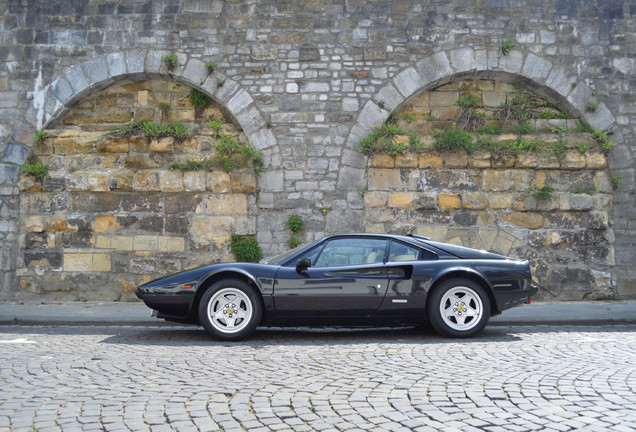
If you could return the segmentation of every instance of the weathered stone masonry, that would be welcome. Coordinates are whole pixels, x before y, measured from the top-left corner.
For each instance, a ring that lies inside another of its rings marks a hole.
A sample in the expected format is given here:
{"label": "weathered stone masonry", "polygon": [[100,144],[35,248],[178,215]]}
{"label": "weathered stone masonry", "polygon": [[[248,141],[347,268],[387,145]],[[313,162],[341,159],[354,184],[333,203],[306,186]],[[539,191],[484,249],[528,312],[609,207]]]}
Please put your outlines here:
{"label": "weathered stone masonry", "polygon": [[[610,173],[619,175],[622,185],[612,194],[611,227],[615,240],[615,262],[611,270],[617,296],[634,296],[636,274],[634,263],[634,119],[636,112],[634,101],[634,7],[627,2],[491,1],[482,6],[449,1],[429,5],[418,2],[311,2],[298,6],[275,1],[201,2],[183,1],[170,3],[133,1],[71,5],[66,2],[26,5],[11,1],[1,6],[3,43],[0,49],[0,128],[2,160],[0,167],[0,233],[1,245],[2,297],[21,295],[17,280],[21,218],[18,168],[32,152],[34,129],[55,128],[70,109],[91,94],[117,83],[155,78],[167,78],[207,92],[242,127],[250,144],[265,154],[267,172],[257,182],[256,226],[259,241],[267,253],[279,250],[289,234],[282,224],[289,213],[300,213],[308,222],[307,241],[328,233],[365,229],[365,202],[358,192],[368,184],[368,159],[357,151],[361,138],[420,93],[463,78],[478,77],[517,83],[557,101],[560,107],[580,117],[595,129],[612,130],[615,143],[608,160]],[[169,74],[160,58],[174,51],[182,65]],[[517,42],[508,56],[500,56],[499,45],[504,38]],[[203,64],[208,60],[219,62],[218,72],[209,78]],[[588,110],[590,99],[601,102],[595,111]],[[227,78],[224,87],[217,86],[215,77]]]}

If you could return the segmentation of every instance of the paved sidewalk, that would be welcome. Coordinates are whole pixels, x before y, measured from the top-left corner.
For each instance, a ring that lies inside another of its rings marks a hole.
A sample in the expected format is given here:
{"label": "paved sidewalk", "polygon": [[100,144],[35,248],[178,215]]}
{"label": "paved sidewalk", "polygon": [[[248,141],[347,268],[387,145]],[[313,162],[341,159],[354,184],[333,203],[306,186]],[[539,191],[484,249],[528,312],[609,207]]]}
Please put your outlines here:
{"label": "paved sidewalk", "polygon": [[[114,302],[104,303],[86,303],[80,302],[56,304],[21,304],[0,302],[0,325],[50,325],[54,326],[65,325],[75,326],[112,325],[152,326],[163,325],[175,325],[175,323],[168,323],[161,319],[151,317],[151,310],[141,302],[129,303]],[[500,315],[490,319],[489,324],[494,326],[517,325],[596,325],[636,323],[636,299],[627,301],[567,302],[539,302],[507,310]]]}

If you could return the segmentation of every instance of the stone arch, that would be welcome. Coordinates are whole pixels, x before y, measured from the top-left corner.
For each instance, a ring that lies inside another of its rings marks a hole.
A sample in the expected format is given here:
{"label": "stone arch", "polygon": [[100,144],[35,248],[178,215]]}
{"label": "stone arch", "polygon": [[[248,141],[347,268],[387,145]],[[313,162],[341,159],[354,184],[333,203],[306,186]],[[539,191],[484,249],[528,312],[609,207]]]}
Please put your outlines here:
{"label": "stone arch", "polygon": [[[209,76],[203,60],[178,53],[179,65],[172,71],[168,71],[162,60],[170,51],[150,50],[131,50],[100,56],[83,62],[69,69],[51,83],[33,94],[33,102],[23,122],[11,136],[15,138],[7,144],[2,161],[11,165],[0,166],[14,183],[18,181],[20,165],[24,163],[31,149],[34,130],[45,128],[60,120],[77,102],[91,94],[109,87],[115,83],[153,78],[171,78],[178,82],[186,84],[207,94],[217,103],[225,108],[244,130],[251,145],[258,151],[263,152],[266,167],[279,167],[281,159],[275,135],[266,126],[266,122],[248,91],[237,82],[223,75],[225,85],[219,86],[216,80],[217,74]],[[264,191],[268,189],[270,173],[265,173],[260,186]]]}
{"label": "stone arch", "polygon": [[[448,51],[441,51],[423,58],[416,63],[398,73],[369,99],[360,111],[347,139],[344,151],[343,168],[340,172],[338,184],[341,189],[356,190],[364,185],[366,157],[357,152],[360,140],[369,134],[374,126],[381,124],[388,119],[390,115],[418,94],[459,79],[472,78],[494,79],[508,82],[521,80],[530,90],[554,100],[563,109],[577,114],[593,128],[599,130],[609,130],[616,124],[616,120],[606,105],[602,101],[593,112],[588,110],[588,102],[593,99],[592,89],[573,72],[557,66],[533,53],[526,53],[519,50],[513,50],[506,56],[500,56],[499,50],[481,50],[467,47]],[[611,138],[620,145],[624,142],[619,131]]]}

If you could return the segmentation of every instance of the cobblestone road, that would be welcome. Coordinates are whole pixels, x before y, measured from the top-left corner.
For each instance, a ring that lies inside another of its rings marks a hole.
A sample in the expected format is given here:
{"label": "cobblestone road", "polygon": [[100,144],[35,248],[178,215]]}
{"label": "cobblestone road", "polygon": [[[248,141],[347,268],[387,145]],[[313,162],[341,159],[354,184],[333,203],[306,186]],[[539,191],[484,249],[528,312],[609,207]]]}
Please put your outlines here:
{"label": "cobblestone road", "polygon": [[386,331],[258,331],[249,341],[238,343],[216,342],[199,329],[170,327],[0,327],[0,430],[22,431],[125,430],[143,431],[246,430],[463,430],[636,430],[636,326],[600,327],[490,327],[476,339],[456,341],[441,338],[429,332],[410,329]]}

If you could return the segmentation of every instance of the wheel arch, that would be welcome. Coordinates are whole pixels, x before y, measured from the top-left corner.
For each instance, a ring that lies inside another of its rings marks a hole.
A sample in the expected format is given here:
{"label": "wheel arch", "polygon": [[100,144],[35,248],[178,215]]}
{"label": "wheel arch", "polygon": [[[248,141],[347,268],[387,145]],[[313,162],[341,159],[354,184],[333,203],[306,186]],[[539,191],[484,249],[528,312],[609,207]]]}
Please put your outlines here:
{"label": "wheel arch", "polygon": [[488,296],[492,316],[499,314],[499,311],[492,287],[484,276],[474,270],[466,268],[457,268],[455,269],[450,269],[437,277],[431,286],[427,295],[426,306],[426,310],[429,310],[429,304],[431,300],[432,294],[441,284],[450,279],[462,278],[470,280],[476,283],[482,287]]}
{"label": "wheel arch", "polygon": [[262,313],[261,322],[263,321],[266,313],[261,287],[257,280],[250,274],[238,269],[226,269],[206,275],[202,282],[198,286],[190,311],[190,317],[198,324],[200,324],[198,313],[199,306],[201,299],[207,290],[215,283],[227,279],[233,279],[241,281],[247,284],[254,290],[258,297],[262,308]]}

